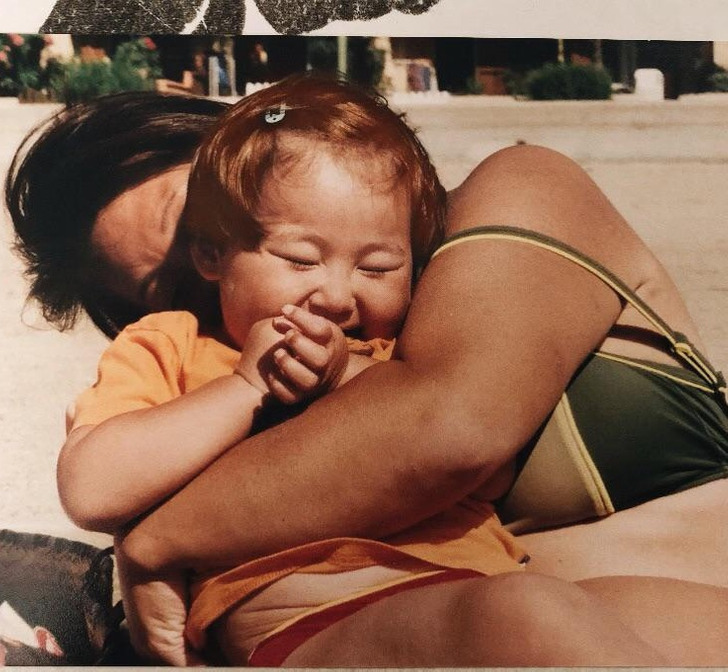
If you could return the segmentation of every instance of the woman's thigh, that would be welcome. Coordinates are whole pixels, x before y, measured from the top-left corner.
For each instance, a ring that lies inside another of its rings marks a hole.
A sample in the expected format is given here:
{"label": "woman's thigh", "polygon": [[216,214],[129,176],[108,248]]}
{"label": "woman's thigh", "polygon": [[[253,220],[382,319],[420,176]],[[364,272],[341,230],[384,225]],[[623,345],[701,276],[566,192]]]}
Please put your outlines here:
{"label": "woman's thigh", "polygon": [[668,578],[633,576],[609,576],[576,582],[586,591],[600,599],[618,614],[621,620],[647,642],[665,655],[673,666],[728,666],[728,589],[716,586]]}
{"label": "woman's thigh", "polygon": [[406,590],[369,605],[323,630],[296,649],[285,661],[285,666],[315,667],[521,666],[620,665],[664,665],[667,661],[638,637],[597,600],[573,584],[542,576],[517,573],[461,580]]}

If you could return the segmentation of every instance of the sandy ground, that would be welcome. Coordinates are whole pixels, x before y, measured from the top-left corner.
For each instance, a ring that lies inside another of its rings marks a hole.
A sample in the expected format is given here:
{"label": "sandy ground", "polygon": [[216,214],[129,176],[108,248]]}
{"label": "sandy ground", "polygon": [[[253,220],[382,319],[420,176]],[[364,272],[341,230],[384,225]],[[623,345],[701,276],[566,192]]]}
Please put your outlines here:
{"label": "sandy ground", "polygon": [[[453,100],[441,105],[411,104],[410,118],[418,126],[447,187],[453,187],[486,154],[519,140],[551,146],[578,160],[663,261],[683,293],[704,336],[708,353],[719,367],[728,370],[728,276],[725,271],[728,254],[728,105],[728,97],[675,103],[612,103],[530,104],[501,100]],[[55,458],[64,437],[64,410],[78,392],[94,380],[96,362],[105,341],[89,324],[82,324],[71,334],[58,334],[46,326],[33,308],[24,305],[26,287],[19,261],[12,256],[10,227],[5,212],[0,229],[0,346],[4,354],[0,363],[0,528],[49,533],[105,544],[109,538],[78,531],[65,517],[57,499],[54,474]],[[0,101],[0,174],[4,174],[8,162],[25,131],[53,110],[48,106],[20,106]]]}

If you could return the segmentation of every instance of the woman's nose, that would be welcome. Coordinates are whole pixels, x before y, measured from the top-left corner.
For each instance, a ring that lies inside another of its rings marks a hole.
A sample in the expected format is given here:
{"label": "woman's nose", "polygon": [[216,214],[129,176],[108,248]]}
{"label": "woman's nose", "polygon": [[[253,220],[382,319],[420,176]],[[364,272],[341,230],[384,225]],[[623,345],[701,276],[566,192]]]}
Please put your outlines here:
{"label": "woman's nose", "polygon": [[309,308],[313,313],[322,315],[333,321],[339,321],[352,313],[356,305],[351,280],[348,275],[331,273],[325,278],[311,295],[309,301]]}

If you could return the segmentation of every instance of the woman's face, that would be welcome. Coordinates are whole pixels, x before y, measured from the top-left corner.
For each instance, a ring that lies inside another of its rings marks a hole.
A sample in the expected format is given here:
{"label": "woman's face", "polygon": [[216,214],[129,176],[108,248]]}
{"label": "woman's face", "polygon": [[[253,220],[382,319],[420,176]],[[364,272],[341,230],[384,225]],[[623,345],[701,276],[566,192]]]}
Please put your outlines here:
{"label": "woman's face", "polygon": [[196,294],[190,283],[199,288],[202,283],[191,264],[185,243],[174,242],[177,228],[185,203],[187,183],[190,166],[186,164],[169,170],[122,193],[101,210],[93,227],[91,243],[101,263],[100,277],[96,278],[108,292],[131,303],[147,312],[189,307],[189,299]]}

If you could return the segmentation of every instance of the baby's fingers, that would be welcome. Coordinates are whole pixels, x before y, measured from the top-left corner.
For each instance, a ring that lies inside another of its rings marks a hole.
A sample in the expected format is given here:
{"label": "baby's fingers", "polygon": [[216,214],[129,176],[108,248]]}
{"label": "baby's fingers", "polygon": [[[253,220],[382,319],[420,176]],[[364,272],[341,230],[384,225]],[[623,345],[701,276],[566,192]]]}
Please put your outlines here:
{"label": "baby's fingers", "polygon": [[308,368],[284,349],[280,348],[273,353],[274,362],[281,376],[289,386],[304,392],[309,392],[317,387],[320,381],[319,376]]}
{"label": "baby's fingers", "polygon": [[294,324],[285,318],[280,316],[272,318],[272,326],[278,333],[283,334],[287,333],[290,330],[295,328]]}
{"label": "baby's fingers", "polygon": [[331,322],[322,316],[316,315],[302,308],[292,305],[284,305],[282,311],[283,315],[299,329],[303,333],[310,338],[319,343],[324,344],[328,343],[333,334]]}
{"label": "baby's fingers", "polygon": [[283,404],[291,405],[297,403],[302,400],[304,395],[300,391],[292,389],[288,382],[282,380],[275,374],[271,372],[267,376],[267,382],[269,390],[274,397]]}
{"label": "baby's fingers", "polygon": [[310,369],[317,372],[322,370],[329,364],[331,356],[327,348],[306,336],[297,330],[291,329],[285,335],[284,340],[288,349],[293,356]]}

